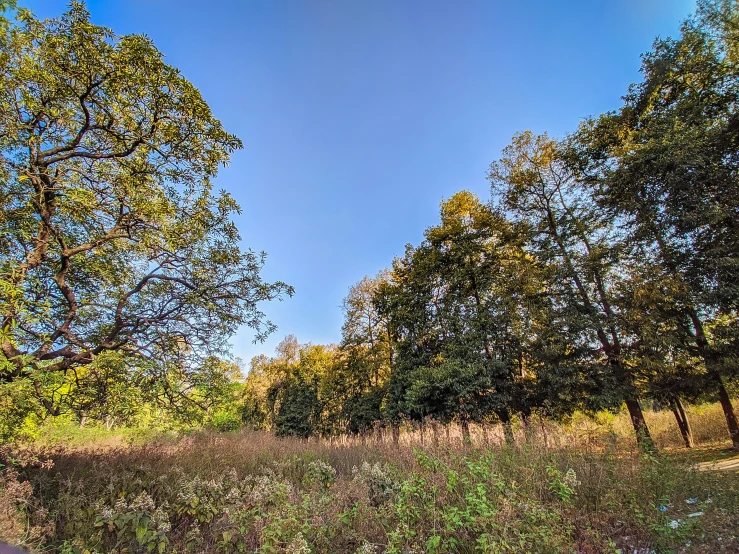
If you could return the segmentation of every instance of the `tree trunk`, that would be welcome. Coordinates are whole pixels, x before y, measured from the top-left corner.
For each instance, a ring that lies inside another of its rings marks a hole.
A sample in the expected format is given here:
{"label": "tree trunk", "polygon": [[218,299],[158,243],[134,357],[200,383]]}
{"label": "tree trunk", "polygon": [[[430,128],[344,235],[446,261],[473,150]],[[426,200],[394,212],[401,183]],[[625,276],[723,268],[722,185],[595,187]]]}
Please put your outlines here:
{"label": "tree trunk", "polygon": [[739,450],[739,425],[731,400],[720,375],[717,371],[710,371],[711,376],[718,385],[719,398],[726,420],[729,431],[732,441],[732,448],[735,450]]}
{"label": "tree trunk", "polygon": [[739,424],[730,398],[723,382],[721,375],[716,366],[716,353],[712,348],[705,333],[702,322],[695,309],[691,308],[687,312],[693,325],[695,333],[695,342],[701,355],[704,360],[708,376],[713,380],[717,387],[719,396],[719,400],[726,419],[727,425],[732,441],[732,448],[739,451]]}
{"label": "tree trunk", "polygon": [[483,442],[485,446],[489,446],[490,443],[488,431],[486,423],[481,423],[479,426],[482,437]]}
{"label": "tree trunk", "polygon": [[546,428],[546,427],[543,416],[539,418],[540,424],[540,426],[542,430],[542,434],[545,448],[549,448],[548,434]]}
{"label": "tree trunk", "polygon": [[531,442],[533,438],[533,425],[531,419],[531,413],[528,409],[527,411],[521,411],[522,425],[523,423],[524,437],[526,442]]}
{"label": "tree trunk", "polygon": [[462,414],[462,416],[460,420],[460,424],[462,433],[463,444],[467,445],[471,445],[472,443],[470,431],[469,424],[466,414]]}
{"label": "tree trunk", "polygon": [[431,423],[433,439],[433,446],[436,448],[440,447],[439,446],[439,425],[437,421],[433,420]]}
{"label": "tree trunk", "polygon": [[675,397],[670,400],[670,406],[686,446],[686,448],[693,448],[693,443],[692,435],[689,424],[679,397]]}
{"label": "tree trunk", "polygon": [[638,399],[633,397],[626,400],[625,401],[636,436],[638,446],[643,450],[651,451],[656,448],[652,439]]}
{"label": "tree trunk", "polygon": [[80,419],[79,426],[80,428],[84,428],[86,424],[87,420],[87,416],[86,415],[82,415]]}
{"label": "tree trunk", "polygon": [[400,429],[399,425],[397,423],[393,423],[391,426],[392,436],[392,440],[394,445],[399,445]]}
{"label": "tree trunk", "polygon": [[515,439],[510,418],[510,414],[507,409],[503,409],[498,412],[498,416],[501,421],[506,442],[507,445],[511,446],[515,446]]}
{"label": "tree trunk", "polygon": [[687,416],[682,402],[678,396],[676,399],[676,404],[679,412],[684,423],[684,425],[689,440],[687,442],[689,443],[688,448],[694,447],[694,442],[691,425]]}

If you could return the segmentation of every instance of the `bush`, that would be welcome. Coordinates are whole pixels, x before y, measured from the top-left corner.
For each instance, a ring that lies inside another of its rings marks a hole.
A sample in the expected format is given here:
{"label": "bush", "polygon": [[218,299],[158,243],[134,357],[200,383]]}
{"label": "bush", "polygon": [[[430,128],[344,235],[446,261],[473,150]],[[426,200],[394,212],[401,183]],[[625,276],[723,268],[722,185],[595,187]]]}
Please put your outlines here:
{"label": "bush", "polygon": [[237,430],[241,425],[241,419],[236,412],[228,410],[218,410],[212,417],[210,423],[210,427],[221,432],[228,432]]}

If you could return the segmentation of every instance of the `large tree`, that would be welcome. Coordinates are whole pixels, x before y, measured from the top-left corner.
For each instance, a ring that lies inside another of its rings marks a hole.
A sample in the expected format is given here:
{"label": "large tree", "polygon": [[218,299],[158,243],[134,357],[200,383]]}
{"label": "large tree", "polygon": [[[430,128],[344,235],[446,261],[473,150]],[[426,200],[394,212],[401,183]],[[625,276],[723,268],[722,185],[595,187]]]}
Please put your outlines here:
{"label": "large tree", "polygon": [[[427,228],[423,244],[407,250],[406,257],[395,261],[392,280],[377,291],[376,304],[387,320],[396,351],[389,384],[389,407],[412,418],[431,416],[442,421],[458,418],[466,434],[468,421],[480,421],[494,414],[503,423],[508,439],[512,440],[510,424],[512,413],[521,413],[525,420],[534,408],[556,404],[557,412],[564,403],[572,409],[573,402],[559,402],[565,380],[564,346],[551,315],[543,279],[546,272],[525,250],[526,232],[464,190],[441,204],[441,224]],[[547,382],[546,392],[538,385]]]}
{"label": "large tree", "polygon": [[[85,6],[75,1],[61,18],[41,21],[21,9],[16,22],[0,38],[0,380],[28,379],[43,398],[43,375],[85,367],[109,350],[182,368],[197,367],[206,356],[222,353],[230,336],[239,325],[251,326],[259,339],[273,329],[257,303],[293,293],[284,283],[265,283],[259,275],[265,256],[239,247],[240,237],[230,217],[240,209],[226,192],[213,192],[212,180],[241,142],[223,129],[196,88],[169,65],[147,37],[134,35],[118,37],[111,30],[91,24]],[[44,396],[48,411],[58,409]]]}
{"label": "large tree", "polygon": [[584,124],[573,143],[573,158],[577,159],[593,184],[600,204],[621,217],[640,256],[661,273],[660,282],[670,284],[672,303],[661,302],[661,317],[672,321],[688,354],[703,359],[708,385],[719,397],[735,449],[739,447],[739,425],[725,383],[738,377],[737,346],[739,339],[739,231],[737,224],[739,204],[739,6],[735,0],[700,1],[696,16],[682,25],[680,38],[657,40],[652,51],[643,57],[643,81],[631,87],[620,110]]}
{"label": "large tree", "polygon": [[568,312],[567,319],[574,341],[584,348],[590,345],[594,359],[588,370],[595,372],[600,365],[603,380],[608,381],[612,396],[626,404],[639,443],[643,446],[652,446],[649,431],[639,402],[641,374],[640,369],[630,358],[629,347],[633,337],[626,333],[614,289],[622,275],[616,228],[607,214],[595,208],[587,188],[566,161],[561,145],[546,135],[535,136],[530,131],[516,134],[500,159],[491,165],[489,176],[495,197],[502,207],[510,212],[516,221],[527,224],[532,233],[530,252],[544,264],[552,264],[557,267],[559,281],[553,284],[550,293]]}

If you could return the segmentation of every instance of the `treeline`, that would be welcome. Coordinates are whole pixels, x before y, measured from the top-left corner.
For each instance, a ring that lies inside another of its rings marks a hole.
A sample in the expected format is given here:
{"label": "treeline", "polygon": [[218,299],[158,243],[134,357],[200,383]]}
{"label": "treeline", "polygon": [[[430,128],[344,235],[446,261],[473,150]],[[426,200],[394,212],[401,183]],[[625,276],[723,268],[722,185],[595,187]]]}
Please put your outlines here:
{"label": "treeline", "polygon": [[441,203],[440,223],[427,229],[424,241],[393,261],[391,269],[353,285],[344,304],[345,321],[338,346],[299,345],[293,337],[282,342],[275,356],[252,359],[242,415],[249,424],[270,428],[279,434],[300,436],[365,431],[378,423],[395,428],[402,420],[458,421],[466,433],[470,422],[498,421],[512,441],[511,418],[526,420],[535,413],[550,417],[627,406],[639,444],[648,448],[652,441],[641,407],[648,400],[673,410],[687,445],[692,441],[682,402],[719,400],[734,447],[739,449],[739,424],[729,396],[738,381],[739,283],[739,8],[734,0],[701,1],[695,16],[684,23],[678,39],[658,39],[642,62],[643,81],[629,87],[620,110],[587,120],[562,141],[529,132],[518,133],[489,171],[491,199],[482,199],[463,191]]}

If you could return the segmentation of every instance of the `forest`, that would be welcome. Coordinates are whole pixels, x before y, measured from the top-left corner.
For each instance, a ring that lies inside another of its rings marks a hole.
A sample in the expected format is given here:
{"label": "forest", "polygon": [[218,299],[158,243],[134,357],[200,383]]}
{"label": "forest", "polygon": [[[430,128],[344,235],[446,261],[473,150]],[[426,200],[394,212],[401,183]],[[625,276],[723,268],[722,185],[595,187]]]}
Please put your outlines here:
{"label": "forest", "polygon": [[[733,402],[739,388],[739,11],[736,0],[702,0],[675,38],[659,38],[642,58],[641,79],[623,92],[620,108],[585,120],[563,138],[521,130],[489,166],[487,197],[463,190],[440,202],[438,221],[384,269],[350,286],[342,306],[344,320],[339,344],[310,344],[288,335],[271,356],[257,355],[246,364],[232,355],[229,341],[238,328],[249,328],[259,341],[278,331],[264,312],[297,292],[287,283],[263,279],[267,255],[244,248],[233,218],[241,209],[228,192],[216,190],[213,180],[243,143],[215,118],[202,95],[144,35],[120,35],[92,23],[86,5],[75,1],[56,19],[42,20],[10,0],[0,0],[0,499],[0,539],[35,552],[348,552],[737,552],[739,483],[735,472],[697,472],[695,463],[739,452],[739,423]],[[575,435],[583,427],[597,429],[589,440]]]}

